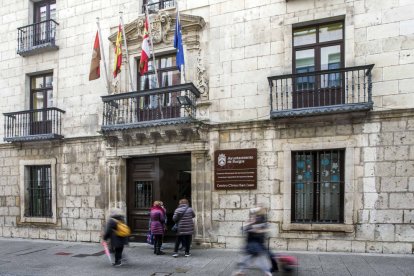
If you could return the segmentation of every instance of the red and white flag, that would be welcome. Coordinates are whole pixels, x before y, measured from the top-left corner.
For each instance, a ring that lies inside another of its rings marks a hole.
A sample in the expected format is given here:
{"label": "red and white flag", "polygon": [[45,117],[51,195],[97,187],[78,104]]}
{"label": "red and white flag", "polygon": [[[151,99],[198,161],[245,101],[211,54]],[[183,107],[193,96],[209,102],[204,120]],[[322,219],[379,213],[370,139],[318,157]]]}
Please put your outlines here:
{"label": "red and white flag", "polygon": [[139,66],[139,71],[141,75],[145,74],[148,70],[148,63],[150,55],[150,44],[149,40],[148,23],[148,19],[146,16],[144,27],[143,38],[142,45],[141,49],[142,48]]}

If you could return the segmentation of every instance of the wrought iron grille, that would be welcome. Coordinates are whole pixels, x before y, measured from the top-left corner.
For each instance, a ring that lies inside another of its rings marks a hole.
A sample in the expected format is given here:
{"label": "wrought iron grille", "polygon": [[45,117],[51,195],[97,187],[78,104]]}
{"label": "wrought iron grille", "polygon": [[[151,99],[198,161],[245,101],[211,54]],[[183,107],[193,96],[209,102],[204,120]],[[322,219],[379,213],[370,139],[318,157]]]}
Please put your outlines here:
{"label": "wrought iron grille", "polygon": [[167,121],[189,118],[195,118],[196,112],[196,99],[201,95],[196,87],[191,83],[183,84],[136,92],[132,92],[107,96],[102,97],[104,105],[103,110],[103,130],[110,129],[115,126],[131,127],[144,122]]}
{"label": "wrought iron grille", "polygon": [[62,133],[62,114],[66,112],[60,109],[52,107],[52,108],[37,109],[7,113],[3,113],[4,117],[4,140],[11,142],[21,140],[52,139],[55,138],[62,138],[61,131]]}
{"label": "wrought iron grille", "polygon": [[153,181],[137,181],[134,183],[135,187],[135,198],[134,207],[137,208],[148,208],[152,206],[152,192]]}
{"label": "wrought iron grille", "polygon": [[308,115],[313,113],[342,112],[357,110],[368,110],[372,108],[372,83],[371,72],[374,65],[368,65],[354,67],[335,69],[293,74],[269,77],[271,108],[271,117],[302,116]]}
{"label": "wrought iron grille", "polygon": [[48,47],[57,48],[55,43],[56,41],[56,31],[58,23],[54,19],[50,19],[41,22],[28,25],[18,28],[18,48],[17,53],[24,56],[26,55],[26,53],[37,49],[42,48]]}
{"label": "wrought iron grille", "polygon": [[292,174],[293,183],[292,188],[292,221],[302,223],[310,222],[321,223],[343,223],[344,182],[344,150],[337,149],[335,150],[311,151],[292,152],[292,159],[293,165]]}
{"label": "wrought iron grille", "polygon": [[30,217],[52,217],[52,199],[51,176],[51,166],[28,166],[29,176],[27,186],[27,195],[25,199],[26,209],[25,216]]}
{"label": "wrought iron grille", "polygon": [[176,6],[175,5],[174,0],[160,0],[156,1],[152,0],[144,0],[143,2],[142,11],[145,12],[146,6],[147,4],[148,6],[148,12],[151,13],[155,13],[160,10],[172,7]]}

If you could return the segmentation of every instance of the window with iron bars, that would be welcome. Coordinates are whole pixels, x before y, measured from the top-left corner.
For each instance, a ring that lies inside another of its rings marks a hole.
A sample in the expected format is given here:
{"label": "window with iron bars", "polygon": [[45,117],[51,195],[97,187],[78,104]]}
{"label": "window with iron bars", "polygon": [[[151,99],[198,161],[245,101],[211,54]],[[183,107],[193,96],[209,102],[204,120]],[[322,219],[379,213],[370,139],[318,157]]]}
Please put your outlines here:
{"label": "window with iron bars", "polygon": [[26,217],[52,217],[52,200],[51,165],[46,165],[44,166],[29,166],[27,167],[29,175],[28,176],[26,186],[27,194],[26,192],[25,203],[26,207],[25,214]]}
{"label": "window with iron bars", "polygon": [[151,13],[155,13],[159,11],[160,10],[172,7],[176,6],[175,5],[175,0],[144,0],[142,10],[144,14],[147,6],[148,8],[148,12]]}
{"label": "window with iron bars", "polygon": [[331,150],[311,151],[302,151],[292,152],[292,212],[291,217],[293,223],[343,223],[344,189],[344,157],[345,151],[342,149],[335,149]]}

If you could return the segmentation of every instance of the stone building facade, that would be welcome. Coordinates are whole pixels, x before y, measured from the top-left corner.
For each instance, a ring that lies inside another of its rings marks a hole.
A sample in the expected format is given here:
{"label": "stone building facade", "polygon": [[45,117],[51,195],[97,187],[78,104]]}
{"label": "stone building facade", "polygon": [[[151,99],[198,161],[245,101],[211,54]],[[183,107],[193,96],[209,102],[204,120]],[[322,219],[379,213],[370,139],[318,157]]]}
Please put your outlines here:
{"label": "stone building facade", "polygon": [[[279,250],[337,251],[345,252],[414,253],[414,4],[407,0],[260,0],[178,0],[185,56],[185,76],[179,74],[175,67],[174,30],[177,18],[174,1],[149,1],[151,26],[160,88],[154,87],[154,77],[141,77],[138,71],[144,22],[143,1],[114,0],[42,1],[4,1],[0,13],[0,90],[3,95],[0,108],[4,128],[0,130],[0,236],[40,239],[98,242],[109,208],[123,207],[137,242],[146,230],[148,208],[152,200],[162,199],[171,215],[180,197],[189,198],[196,213],[194,243],[216,247],[237,248],[243,244],[242,227],[249,215],[249,209],[259,203],[268,207],[270,247]],[[257,176],[255,189],[219,189],[215,187],[217,163],[215,154],[218,150],[257,149]],[[121,75],[114,79],[110,72],[108,88],[101,62],[101,79],[87,81],[98,17],[103,38],[101,42],[110,71],[113,65],[115,40],[119,22],[119,11],[122,11],[129,57],[125,50]]]}

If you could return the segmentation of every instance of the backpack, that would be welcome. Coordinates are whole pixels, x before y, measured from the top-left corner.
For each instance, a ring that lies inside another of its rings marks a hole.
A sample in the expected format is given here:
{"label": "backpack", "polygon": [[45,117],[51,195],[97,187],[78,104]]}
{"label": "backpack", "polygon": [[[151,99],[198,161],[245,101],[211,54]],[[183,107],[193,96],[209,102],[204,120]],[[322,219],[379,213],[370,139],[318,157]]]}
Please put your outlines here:
{"label": "backpack", "polygon": [[130,229],[124,222],[114,219],[116,222],[116,229],[114,230],[115,234],[116,235],[120,237],[127,237],[131,235],[131,231]]}

